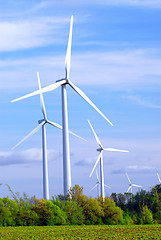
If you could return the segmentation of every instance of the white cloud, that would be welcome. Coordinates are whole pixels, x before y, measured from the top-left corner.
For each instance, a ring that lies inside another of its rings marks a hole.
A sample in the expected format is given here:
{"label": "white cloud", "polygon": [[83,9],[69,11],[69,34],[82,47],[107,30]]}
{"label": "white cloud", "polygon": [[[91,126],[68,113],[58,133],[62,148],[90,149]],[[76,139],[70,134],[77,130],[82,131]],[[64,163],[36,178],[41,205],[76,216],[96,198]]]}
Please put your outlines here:
{"label": "white cloud", "polygon": [[[42,156],[41,149],[36,148],[33,148],[29,149],[21,151],[1,151],[0,154],[0,164],[1,166],[14,165],[20,164],[21,165],[33,163],[40,163],[42,160]],[[55,159],[59,158],[60,156],[60,154],[55,151],[49,149],[48,152],[48,159],[49,161]]]}

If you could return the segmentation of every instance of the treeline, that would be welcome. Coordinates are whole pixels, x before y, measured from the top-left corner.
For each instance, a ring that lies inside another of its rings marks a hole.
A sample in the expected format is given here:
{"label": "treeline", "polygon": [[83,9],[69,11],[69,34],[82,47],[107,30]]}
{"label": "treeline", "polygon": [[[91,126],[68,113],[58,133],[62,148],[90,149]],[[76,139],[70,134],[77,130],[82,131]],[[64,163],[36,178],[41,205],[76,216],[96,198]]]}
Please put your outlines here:
{"label": "treeline", "polygon": [[121,194],[120,192],[119,194],[113,193],[111,194],[111,198],[115,201],[116,205],[121,208],[124,212],[125,215],[130,217],[132,221],[133,224],[154,224],[161,223],[161,185],[157,185],[149,191],[147,192],[143,190],[142,190],[134,195],[132,195],[129,193]]}
{"label": "treeline", "polygon": [[80,225],[84,224],[88,225],[111,224],[150,224],[161,223],[161,188],[159,184],[149,192],[142,191],[137,193],[136,195],[126,194],[117,194],[113,193],[109,199],[109,197],[103,198],[91,198],[83,194],[83,188],[76,184],[70,191],[68,197],[64,198],[64,196],[60,195],[51,198],[53,200],[36,199],[36,197],[28,198],[25,194],[21,198],[17,192],[17,194],[13,193],[10,187],[8,186],[12,196],[13,200],[8,197],[0,198],[0,226],[42,226],[65,225]]}

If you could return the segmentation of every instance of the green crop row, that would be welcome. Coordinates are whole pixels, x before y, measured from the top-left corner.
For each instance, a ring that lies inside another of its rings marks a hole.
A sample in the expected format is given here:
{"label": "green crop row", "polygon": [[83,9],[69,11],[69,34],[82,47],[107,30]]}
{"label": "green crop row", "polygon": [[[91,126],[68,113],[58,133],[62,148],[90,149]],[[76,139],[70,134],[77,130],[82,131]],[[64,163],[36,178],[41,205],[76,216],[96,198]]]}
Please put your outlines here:
{"label": "green crop row", "polygon": [[49,226],[41,227],[37,226],[37,227],[33,226],[27,227],[4,227],[0,228],[0,239],[7,240],[24,240],[22,239],[28,240],[28,239],[32,240],[41,239],[45,240],[56,239],[126,239],[128,240],[133,239],[137,240],[138,239],[161,239],[161,225],[153,225],[125,226],[126,225],[120,226],[95,226]]}

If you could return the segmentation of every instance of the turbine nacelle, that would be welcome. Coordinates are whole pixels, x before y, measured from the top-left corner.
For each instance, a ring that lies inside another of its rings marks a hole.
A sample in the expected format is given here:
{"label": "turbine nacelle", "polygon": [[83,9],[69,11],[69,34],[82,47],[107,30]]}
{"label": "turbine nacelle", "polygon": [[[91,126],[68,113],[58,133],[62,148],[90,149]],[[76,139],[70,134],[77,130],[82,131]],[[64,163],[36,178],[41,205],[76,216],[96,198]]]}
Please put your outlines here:
{"label": "turbine nacelle", "polygon": [[45,119],[38,120],[38,123],[41,124],[43,122],[47,123],[47,120],[46,119]]}
{"label": "turbine nacelle", "polygon": [[61,85],[68,84],[70,83],[70,80],[66,78],[63,78],[56,81],[56,83],[57,83],[65,80],[66,82]]}
{"label": "turbine nacelle", "polygon": [[96,151],[101,152],[105,149],[101,148],[103,147],[96,149]]}

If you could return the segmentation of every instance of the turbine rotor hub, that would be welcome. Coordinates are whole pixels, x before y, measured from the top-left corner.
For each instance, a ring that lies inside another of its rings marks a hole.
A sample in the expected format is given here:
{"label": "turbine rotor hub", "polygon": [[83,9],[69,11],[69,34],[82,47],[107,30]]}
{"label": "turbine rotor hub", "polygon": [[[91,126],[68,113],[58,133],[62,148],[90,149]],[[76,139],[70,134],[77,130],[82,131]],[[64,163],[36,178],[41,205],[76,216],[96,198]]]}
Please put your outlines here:
{"label": "turbine rotor hub", "polygon": [[65,84],[69,84],[70,82],[71,81],[67,78],[63,79],[67,81],[66,82]]}

